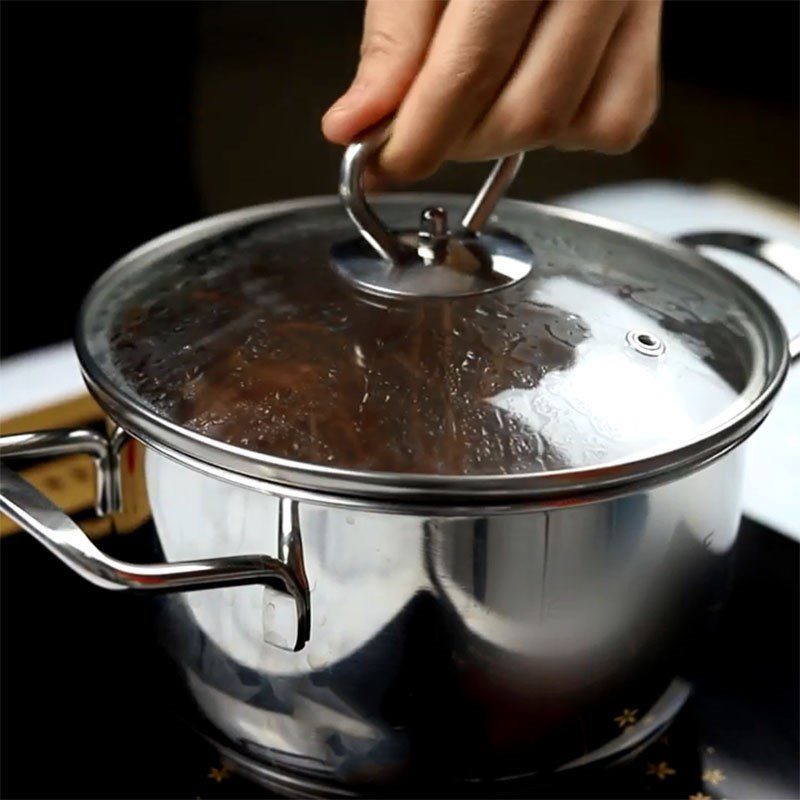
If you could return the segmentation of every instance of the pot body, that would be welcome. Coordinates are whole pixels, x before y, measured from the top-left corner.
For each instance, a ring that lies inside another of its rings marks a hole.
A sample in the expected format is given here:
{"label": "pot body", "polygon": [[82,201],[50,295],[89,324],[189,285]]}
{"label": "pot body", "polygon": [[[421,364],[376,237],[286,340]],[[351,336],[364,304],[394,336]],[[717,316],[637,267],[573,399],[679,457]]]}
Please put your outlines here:
{"label": "pot body", "polygon": [[[637,493],[602,500],[510,513],[451,518],[358,510],[300,501],[297,517],[311,606],[310,641],[297,653],[274,646],[275,632],[292,622],[291,602],[260,586],[233,587],[158,597],[160,634],[202,716],[241,753],[269,767],[339,786],[398,784],[434,770],[444,780],[499,779],[611,757],[648,738],[676,711],[675,679],[699,653],[709,612],[718,606],[741,514],[742,447],[694,473]],[[199,472],[149,449],[145,463],[149,500],[164,557],[170,561],[251,553],[278,554],[280,497]]]}

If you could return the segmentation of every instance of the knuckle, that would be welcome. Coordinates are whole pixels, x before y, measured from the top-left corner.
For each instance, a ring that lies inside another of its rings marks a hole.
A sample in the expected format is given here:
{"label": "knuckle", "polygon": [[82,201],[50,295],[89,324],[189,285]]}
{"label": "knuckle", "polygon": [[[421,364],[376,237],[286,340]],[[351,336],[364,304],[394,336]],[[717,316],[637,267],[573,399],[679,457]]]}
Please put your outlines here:
{"label": "knuckle", "polygon": [[519,122],[511,124],[511,138],[525,145],[529,145],[553,141],[566,128],[564,116],[555,107],[543,105],[537,107],[526,115],[520,117]]}
{"label": "knuckle", "polygon": [[640,121],[637,115],[632,115],[628,113],[609,114],[598,123],[594,131],[594,137],[599,148],[606,152],[617,154],[629,152],[640,142],[647,126]]}
{"label": "knuckle", "polygon": [[447,63],[441,67],[442,79],[447,81],[452,91],[459,92],[467,92],[474,96],[481,96],[495,89],[502,62],[499,54],[494,50],[483,47],[464,47]]}
{"label": "knuckle", "polygon": [[601,150],[611,153],[623,153],[628,152],[638,145],[655,118],[658,110],[659,98],[657,73],[640,81],[627,98],[624,104],[619,103],[600,112],[590,126],[590,135]]}
{"label": "knuckle", "polygon": [[658,68],[655,64],[642,69],[636,79],[627,85],[627,90],[613,99],[609,98],[595,107],[592,113],[582,126],[582,138],[592,147],[604,152],[616,154],[628,152],[639,144],[647,130],[653,123],[658,112],[660,96],[660,84]]}
{"label": "knuckle", "polygon": [[368,32],[363,39],[360,49],[360,55],[362,59],[371,59],[390,58],[403,50],[403,42],[393,32],[378,28]]}

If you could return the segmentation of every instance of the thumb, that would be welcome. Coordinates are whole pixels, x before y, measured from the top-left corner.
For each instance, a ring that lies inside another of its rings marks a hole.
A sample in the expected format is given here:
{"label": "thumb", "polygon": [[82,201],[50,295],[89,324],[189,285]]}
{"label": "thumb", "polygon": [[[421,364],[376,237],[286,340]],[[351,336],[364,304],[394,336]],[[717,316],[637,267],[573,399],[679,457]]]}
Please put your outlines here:
{"label": "thumb", "polygon": [[347,144],[362,131],[378,123],[397,109],[408,91],[424,59],[430,42],[444,7],[443,0],[368,0],[366,9],[359,67],[351,86],[328,110],[322,119],[322,130],[327,139],[338,144]]}

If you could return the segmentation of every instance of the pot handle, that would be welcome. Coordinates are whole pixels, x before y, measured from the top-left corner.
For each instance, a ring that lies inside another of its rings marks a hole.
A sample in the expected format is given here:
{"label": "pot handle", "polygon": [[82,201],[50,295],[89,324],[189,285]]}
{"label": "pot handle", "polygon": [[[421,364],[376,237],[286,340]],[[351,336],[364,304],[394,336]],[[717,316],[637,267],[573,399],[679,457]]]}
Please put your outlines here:
{"label": "pot handle", "polygon": [[[294,600],[297,620],[294,642],[285,648],[298,651],[307,643],[310,633],[310,607],[308,585],[302,563],[296,507],[290,511],[290,520],[284,520],[286,501],[281,501],[281,517],[279,521],[282,560],[265,555],[245,555],[203,560],[144,565],[127,563],[113,558],[100,551],[74,521],[33,486],[5,464],[0,463],[0,510],[28,532],[81,577],[102,588],[112,590],[142,590],[152,592],[183,592],[230,586],[262,584]],[[111,504],[117,436],[110,441],[92,430],[78,429],[15,434],[0,437],[0,457],[58,455],[82,453],[92,455],[97,467],[98,491],[98,513],[103,514],[115,510]]]}
{"label": "pot handle", "polygon": [[[686,234],[676,238],[679,243],[696,248],[706,246],[724,249],[749,256],[775,269],[795,284],[800,287],[800,249],[784,242],[773,241],[754,235],[721,231],[709,231]],[[791,362],[794,363],[800,360],[800,332],[790,338],[788,349]]]}

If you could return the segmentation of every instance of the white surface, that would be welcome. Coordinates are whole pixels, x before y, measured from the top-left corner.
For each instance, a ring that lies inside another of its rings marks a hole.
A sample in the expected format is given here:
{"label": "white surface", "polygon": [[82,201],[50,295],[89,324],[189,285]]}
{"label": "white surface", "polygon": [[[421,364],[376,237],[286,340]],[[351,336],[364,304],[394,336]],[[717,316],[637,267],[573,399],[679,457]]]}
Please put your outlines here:
{"label": "white surface", "polygon": [[85,386],[80,373],[78,360],[71,342],[65,342],[3,360],[0,366],[0,420],[76,397],[85,392]]}
{"label": "white surface", "polygon": [[[800,247],[800,225],[731,197],[717,195],[689,185],[655,182],[605,187],[560,198],[558,204],[607,217],[671,236],[689,232],[715,229],[757,234],[785,241]],[[768,418],[748,442],[744,489],[745,514],[800,541],[800,362],[791,371]],[[751,283],[776,309],[790,334],[800,333],[800,290],[776,272],[750,259],[714,250],[712,257],[729,267]]]}
{"label": "white surface", "polygon": [[[562,198],[559,204],[613,218],[668,235],[711,229],[725,229],[754,233],[780,239],[800,246],[800,226],[739,200],[720,196],[686,185],[657,182],[605,187]],[[800,370],[799,366],[792,370],[769,417],[748,443],[748,455],[745,479],[745,510],[749,516],[800,540]],[[79,394],[84,389],[72,344],[64,343],[4,361],[0,367],[0,419]],[[750,260],[715,251],[714,256],[751,282],[776,308],[789,331],[800,332],[800,291],[769,269]]]}

